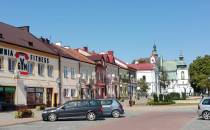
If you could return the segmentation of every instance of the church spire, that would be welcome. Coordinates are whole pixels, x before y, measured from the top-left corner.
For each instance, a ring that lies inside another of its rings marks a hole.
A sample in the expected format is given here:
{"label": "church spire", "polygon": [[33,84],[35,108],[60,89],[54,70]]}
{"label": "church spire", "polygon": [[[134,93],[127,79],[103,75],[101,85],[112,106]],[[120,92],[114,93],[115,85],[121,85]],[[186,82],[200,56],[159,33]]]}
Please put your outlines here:
{"label": "church spire", "polygon": [[180,51],[179,59],[180,61],[184,61],[184,58],[183,53],[184,52]]}
{"label": "church spire", "polygon": [[152,55],[156,57],[158,57],[157,48],[156,44],[154,42],[153,48]]}

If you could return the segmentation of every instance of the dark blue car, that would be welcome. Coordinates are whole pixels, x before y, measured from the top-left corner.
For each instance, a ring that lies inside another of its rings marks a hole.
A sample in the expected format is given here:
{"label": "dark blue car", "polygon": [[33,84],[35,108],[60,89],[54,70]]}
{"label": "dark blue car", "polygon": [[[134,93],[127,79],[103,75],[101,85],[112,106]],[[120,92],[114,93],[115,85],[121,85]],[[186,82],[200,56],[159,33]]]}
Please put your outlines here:
{"label": "dark blue car", "polygon": [[111,116],[115,118],[119,118],[123,113],[124,115],[124,110],[122,104],[116,99],[100,99],[101,104],[103,108],[103,115],[106,116]]}

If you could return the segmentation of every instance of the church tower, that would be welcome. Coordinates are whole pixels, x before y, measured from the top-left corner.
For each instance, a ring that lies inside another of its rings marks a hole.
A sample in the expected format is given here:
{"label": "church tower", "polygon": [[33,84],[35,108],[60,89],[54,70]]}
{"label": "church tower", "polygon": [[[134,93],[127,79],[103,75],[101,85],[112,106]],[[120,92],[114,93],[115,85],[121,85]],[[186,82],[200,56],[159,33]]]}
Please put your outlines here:
{"label": "church tower", "polygon": [[152,54],[150,58],[150,63],[155,64],[157,63],[158,57],[157,48],[155,43],[153,46]]}

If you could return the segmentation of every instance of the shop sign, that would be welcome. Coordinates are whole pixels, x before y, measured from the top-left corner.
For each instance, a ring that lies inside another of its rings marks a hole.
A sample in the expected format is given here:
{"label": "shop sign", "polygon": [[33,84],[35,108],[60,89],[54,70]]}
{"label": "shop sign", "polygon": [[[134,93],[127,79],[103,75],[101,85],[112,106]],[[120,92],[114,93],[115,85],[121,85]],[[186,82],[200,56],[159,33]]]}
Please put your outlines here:
{"label": "shop sign", "polygon": [[41,56],[33,55],[34,54],[29,54],[21,52],[18,52],[12,49],[2,48],[0,48],[0,56],[5,56],[12,57],[17,59],[18,67],[18,71],[19,71],[21,75],[28,75],[28,62],[31,61],[41,63],[49,64],[49,58]]}

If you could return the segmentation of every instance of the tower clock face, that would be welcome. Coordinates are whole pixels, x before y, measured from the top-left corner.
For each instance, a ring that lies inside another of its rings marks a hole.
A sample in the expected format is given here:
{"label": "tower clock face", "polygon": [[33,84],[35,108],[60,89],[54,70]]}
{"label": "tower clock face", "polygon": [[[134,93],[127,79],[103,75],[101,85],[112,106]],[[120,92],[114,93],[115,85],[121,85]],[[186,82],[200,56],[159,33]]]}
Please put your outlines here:
{"label": "tower clock face", "polygon": [[156,60],[154,56],[153,55],[150,59],[150,62],[153,64],[157,63],[156,62]]}

